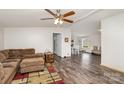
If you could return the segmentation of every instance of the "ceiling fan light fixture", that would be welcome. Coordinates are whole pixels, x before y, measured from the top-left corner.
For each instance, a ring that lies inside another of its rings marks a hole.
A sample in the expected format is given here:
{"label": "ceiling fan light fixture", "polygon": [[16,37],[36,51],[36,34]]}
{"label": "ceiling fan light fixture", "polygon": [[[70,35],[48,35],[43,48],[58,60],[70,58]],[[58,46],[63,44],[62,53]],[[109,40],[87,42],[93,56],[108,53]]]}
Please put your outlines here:
{"label": "ceiling fan light fixture", "polygon": [[54,24],[58,24],[59,22],[59,18],[57,18],[56,20],[55,18]]}
{"label": "ceiling fan light fixture", "polygon": [[61,24],[63,24],[63,21],[61,20],[58,22]]}
{"label": "ceiling fan light fixture", "polygon": [[44,10],[53,16],[53,18],[43,18],[40,20],[44,20],[55,19],[54,22],[54,24],[63,24],[63,22],[73,23],[73,20],[72,20],[65,18],[73,15],[76,13],[74,11],[70,11],[66,13],[62,14],[59,8],[58,10],[57,8],[56,12],[57,13],[55,13],[48,9],[46,9]]}

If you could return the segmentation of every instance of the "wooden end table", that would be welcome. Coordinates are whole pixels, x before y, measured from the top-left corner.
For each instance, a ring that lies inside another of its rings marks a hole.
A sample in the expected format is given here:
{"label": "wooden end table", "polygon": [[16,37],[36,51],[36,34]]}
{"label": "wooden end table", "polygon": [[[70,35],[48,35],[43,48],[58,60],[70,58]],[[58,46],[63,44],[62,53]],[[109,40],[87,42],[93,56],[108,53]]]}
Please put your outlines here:
{"label": "wooden end table", "polygon": [[44,53],[45,55],[45,63],[53,63],[54,61],[54,54],[51,52],[46,52]]}

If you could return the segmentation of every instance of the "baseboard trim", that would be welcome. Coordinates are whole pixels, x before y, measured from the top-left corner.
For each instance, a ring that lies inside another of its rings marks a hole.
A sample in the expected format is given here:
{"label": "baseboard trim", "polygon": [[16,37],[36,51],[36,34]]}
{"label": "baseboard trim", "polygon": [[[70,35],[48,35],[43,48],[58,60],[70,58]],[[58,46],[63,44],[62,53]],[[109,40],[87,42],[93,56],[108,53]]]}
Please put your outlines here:
{"label": "baseboard trim", "polygon": [[105,64],[100,64],[100,65],[111,69],[119,72],[124,73],[124,69],[118,69],[111,65]]}

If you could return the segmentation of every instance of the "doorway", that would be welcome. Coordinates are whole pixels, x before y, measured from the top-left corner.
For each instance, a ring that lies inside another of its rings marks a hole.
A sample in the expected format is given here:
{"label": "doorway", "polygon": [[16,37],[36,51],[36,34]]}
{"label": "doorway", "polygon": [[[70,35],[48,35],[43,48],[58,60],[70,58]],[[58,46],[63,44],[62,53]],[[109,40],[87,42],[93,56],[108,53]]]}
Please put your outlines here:
{"label": "doorway", "polygon": [[62,44],[62,37],[61,33],[53,33],[53,53],[59,56],[61,56]]}

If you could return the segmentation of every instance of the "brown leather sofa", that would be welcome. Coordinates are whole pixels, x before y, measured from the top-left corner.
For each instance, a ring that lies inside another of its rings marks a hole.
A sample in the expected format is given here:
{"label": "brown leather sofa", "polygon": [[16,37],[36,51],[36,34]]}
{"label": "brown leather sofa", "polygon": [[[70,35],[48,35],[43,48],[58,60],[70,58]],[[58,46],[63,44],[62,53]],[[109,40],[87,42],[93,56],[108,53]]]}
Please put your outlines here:
{"label": "brown leather sofa", "polygon": [[[1,84],[6,83],[10,83],[12,80],[17,71],[18,71],[19,67],[20,64],[23,59],[32,58],[42,57],[44,60],[44,54],[40,53],[35,53],[35,49],[32,48],[28,49],[8,49],[0,51],[0,63],[4,66],[0,69],[0,76],[3,71],[4,72],[4,76],[2,79],[1,76],[0,77],[0,83],[3,83]],[[43,63],[42,65],[44,65]]]}

